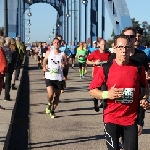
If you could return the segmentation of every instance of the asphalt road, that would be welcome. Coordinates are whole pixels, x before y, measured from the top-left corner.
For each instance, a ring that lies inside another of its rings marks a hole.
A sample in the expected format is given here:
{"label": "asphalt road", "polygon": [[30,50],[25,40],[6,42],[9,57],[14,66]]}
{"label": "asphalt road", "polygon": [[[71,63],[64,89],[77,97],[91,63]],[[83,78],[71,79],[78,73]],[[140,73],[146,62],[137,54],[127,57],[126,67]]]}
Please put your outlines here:
{"label": "asphalt road", "polygon": [[[29,149],[36,150],[107,150],[105,143],[104,131],[102,117],[102,110],[98,113],[94,111],[93,106],[93,102],[88,92],[88,86],[90,82],[91,78],[91,69],[89,66],[85,79],[79,79],[78,67],[73,68],[75,69],[70,68],[67,83],[67,88],[65,89],[65,93],[61,94],[60,101],[56,111],[57,118],[51,119],[49,115],[45,114],[45,109],[47,106],[47,94],[45,84],[45,82],[42,78],[42,70],[37,70],[37,62],[33,58],[29,58],[29,66],[26,66],[23,76],[22,86],[21,87],[20,94],[13,126],[12,135],[10,139],[9,150],[25,150]],[[144,129],[143,134],[139,138],[139,150],[150,150],[150,123],[150,111],[147,111],[146,116]]]}

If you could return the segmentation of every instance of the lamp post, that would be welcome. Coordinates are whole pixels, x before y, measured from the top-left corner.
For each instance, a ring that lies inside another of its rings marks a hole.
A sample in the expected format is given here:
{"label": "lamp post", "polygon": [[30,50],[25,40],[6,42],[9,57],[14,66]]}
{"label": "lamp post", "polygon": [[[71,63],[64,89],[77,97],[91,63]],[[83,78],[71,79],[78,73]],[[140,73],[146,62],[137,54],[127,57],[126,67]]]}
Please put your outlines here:
{"label": "lamp post", "polygon": [[7,0],[4,0],[4,34],[5,36],[8,35],[8,11]]}
{"label": "lamp post", "polygon": [[66,17],[70,17],[71,16],[71,41],[72,43],[72,12],[74,12],[74,43],[77,44],[77,40],[76,42],[77,38],[77,16],[75,12],[79,10],[76,9],[76,3],[75,2],[77,1],[74,1],[74,10],[72,10],[72,2],[73,4],[72,0],[71,1],[71,10],[69,10],[66,11],[69,12],[70,11],[71,13],[71,15],[68,13],[67,12]]}
{"label": "lamp post", "polygon": [[33,0],[27,0],[28,3],[31,4],[33,3]]}
{"label": "lamp post", "polygon": [[[55,29],[53,28],[52,34],[54,35],[54,32],[55,34],[55,36],[53,37],[55,37],[58,30],[57,28]],[[57,31],[55,32],[53,31]]]}
{"label": "lamp post", "polygon": [[32,13],[30,11],[31,8],[27,8],[29,9],[29,11],[27,15],[30,17],[32,16]]}
{"label": "lamp post", "polygon": [[88,1],[87,0],[83,0],[82,2],[85,6],[85,44],[87,41],[87,5]]}
{"label": "lamp post", "polygon": [[[67,44],[69,44],[69,19],[66,15],[67,19]],[[69,11],[69,0],[67,0],[67,14],[69,14],[68,9]]]}

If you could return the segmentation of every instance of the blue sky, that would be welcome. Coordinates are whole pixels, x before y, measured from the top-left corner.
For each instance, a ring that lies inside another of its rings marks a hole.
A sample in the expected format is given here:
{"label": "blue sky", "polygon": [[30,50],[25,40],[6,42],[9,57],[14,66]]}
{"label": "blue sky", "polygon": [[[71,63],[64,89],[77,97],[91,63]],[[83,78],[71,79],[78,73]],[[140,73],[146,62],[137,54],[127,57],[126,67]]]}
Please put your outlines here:
{"label": "blue sky", "polygon": [[[30,35],[26,32],[26,40],[28,36],[30,36],[30,41],[48,41],[49,34],[53,39],[53,33],[52,35],[53,27],[54,27],[56,23],[56,19],[57,13],[55,9],[49,4],[44,3],[36,3],[38,4],[34,4],[29,8],[31,8],[32,16],[30,19],[31,21],[30,31],[31,31]],[[150,25],[150,16],[149,18],[150,10],[150,0],[143,0],[145,1],[139,0],[126,0],[127,5],[129,10],[130,16],[131,18],[135,17],[134,18],[140,22],[138,23],[142,23],[142,21],[147,21]],[[105,16],[106,20],[105,31],[105,38],[106,40],[110,38],[111,38],[112,28],[113,28],[108,14],[107,9],[105,9]],[[0,27],[3,26],[4,22],[3,21],[3,1],[5,0],[0,0],[0,23]],[[83,19],[81,31],[83,30],[81,38],[82,41],[84,41],[84,21]],[[90,16],[89,12],[90,12],[88,9],[88,32],[89,30],[90,32],[89,26],[90,28],[89,18],[90,20]],[[101,16],[100,15],[101,10],[101,6],[99,6],[99,20],[100,20]],[[83,10],[82,17],[84,16],[84,6],[81,7],[83,7],[82,10]],[[99,36],[101,36],[101,32],[99,30]],[[100,24],[101,25],[100,21],[99,22],[99,28],[101,27]],[[89,38],[89,32],[87,34]],[[28,28],[28,26],[25,27]],[[28,18],[27,16],[26,19]]]}

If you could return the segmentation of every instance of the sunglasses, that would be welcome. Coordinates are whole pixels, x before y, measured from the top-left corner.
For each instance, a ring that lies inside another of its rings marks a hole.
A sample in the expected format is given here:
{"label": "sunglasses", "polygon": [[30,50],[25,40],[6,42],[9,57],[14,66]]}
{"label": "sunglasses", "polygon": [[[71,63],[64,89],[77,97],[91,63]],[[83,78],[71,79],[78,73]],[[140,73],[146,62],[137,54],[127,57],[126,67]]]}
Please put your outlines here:
{"label": "sunglasses", "polygon": [[116,48],[118,48],[120,50],[127,49],[128,50],[132,47],[130,46],[116,46]]}
{"label": "sunglasses", "polygon": [[130,39],[131,38],[135,38],[137,36],[133,35],[126,35],[126,37]]}

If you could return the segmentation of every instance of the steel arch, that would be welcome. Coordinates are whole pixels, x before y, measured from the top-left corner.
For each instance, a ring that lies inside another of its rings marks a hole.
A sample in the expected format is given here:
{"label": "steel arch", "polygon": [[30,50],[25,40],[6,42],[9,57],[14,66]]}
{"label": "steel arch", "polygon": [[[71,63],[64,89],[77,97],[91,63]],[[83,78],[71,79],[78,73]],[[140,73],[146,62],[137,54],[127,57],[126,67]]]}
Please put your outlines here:
{"label": "steel arch", "polygon": [[[22,41],[25,41],[25,28],[24,21],[25,17],[24,13],[28,7],[32,5],[32,4],[39,3],[47,3],[54,7],[58,13],[57,18],[56,24],[58,22],[62,22],[63,20],[63,5],[65,4],[65,0],[32,0],[32,3],[29,3],[28,0],[8,0],[8,36],[11,37],[15,37],[20,34]],[[63,34],[63,26],[64,25],[60,26],[58,30],[58,34],[64,35]]]}

